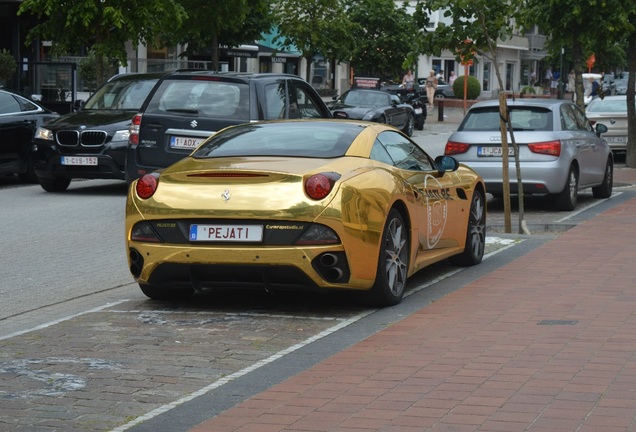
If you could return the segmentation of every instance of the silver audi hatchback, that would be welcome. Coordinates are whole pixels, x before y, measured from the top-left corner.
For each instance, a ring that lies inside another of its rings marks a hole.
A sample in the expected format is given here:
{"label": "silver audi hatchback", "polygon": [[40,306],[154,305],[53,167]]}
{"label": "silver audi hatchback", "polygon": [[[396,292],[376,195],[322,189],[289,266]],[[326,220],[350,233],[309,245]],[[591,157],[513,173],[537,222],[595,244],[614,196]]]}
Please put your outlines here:
{"label": "silver audi hatchback", "polygon": [[[613,157],[610,147],[600,135],[608,130],[604,124],[597,123],[594,128],[582,109],[570,101],[557,99],[522,99],[507,102],[513,128],[514,138],[519,150],[519,163],[524,194],[539,194],[553,196],[556,209],[567,211],[576,208],[578,192],[586,188],[592,188],[594,198],[607,198],[611,196],[613,185]],[[476,103],[470,108],[457,131],[450,135],[445,148],[445,154],[453,157],[477,171],[485,180],[487,191],[495,196],[503,195],[503,176],[499,105],[498,99]],[[509,176],[511,193],[518,193],[512,141],[508,132],[509,152]]]}

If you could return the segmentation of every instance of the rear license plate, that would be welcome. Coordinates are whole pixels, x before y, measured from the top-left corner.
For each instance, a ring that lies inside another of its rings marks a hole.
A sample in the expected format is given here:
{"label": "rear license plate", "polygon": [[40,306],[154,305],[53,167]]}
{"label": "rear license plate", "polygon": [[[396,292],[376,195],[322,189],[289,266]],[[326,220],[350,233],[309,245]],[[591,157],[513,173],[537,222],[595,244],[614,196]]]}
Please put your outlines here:
{"label": "rear license plate", "polygon": [[[503,153],[502,147],[478,146],[478,157],[501,157]],[[514,156],[514,151],[513,147],[509,147],[508,152],[509,156]]]}
{"label": "rear license plate", "polygon": [[199,146],[206,138],[185,137],[177,136],[170,136],[170,148],[177,149],[182,149],[193,150]]}
{"label": "rear license plate", "polygon": [[619,144],[623,144],[627,143],[627,137],[625,136],[612,136],[608,137],[604,137],[604,139],[608,142],[606,143]]}
{"label": "rear license plate", "polygon": [[416,108],[415,107],[414,112],[417,115],[422,114],[423,110],[422,112],[422,108]]}
{"label": "rear license plate", "polygon": [[260,225],[206,225],[192,224],[190,227],[190,241],[225,242],[258,242],[262,241],[263,235],[263,227]]}
{"label": "rear license plate", "polygon": [[98,166],[98,161],[97,157],[79,156],[61,156],[61,165],[86,166]]}

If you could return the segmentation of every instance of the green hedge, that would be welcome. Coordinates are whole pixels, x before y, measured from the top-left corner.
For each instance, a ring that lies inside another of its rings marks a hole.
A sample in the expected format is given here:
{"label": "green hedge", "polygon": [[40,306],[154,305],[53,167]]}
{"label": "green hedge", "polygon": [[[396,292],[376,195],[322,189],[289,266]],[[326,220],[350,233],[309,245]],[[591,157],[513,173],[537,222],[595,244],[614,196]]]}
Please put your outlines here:
{"label": "green hedge", "polygon": [[[468,76],[467,95],[467,100],[474,100],[478,98],[481,93],[481,87],[480,83],[478,79],[472,76]],[[453,90],[455,97],[459,98],[463,98],[464,92],[464,82],[465,76],[459,76],[453,84]]]}

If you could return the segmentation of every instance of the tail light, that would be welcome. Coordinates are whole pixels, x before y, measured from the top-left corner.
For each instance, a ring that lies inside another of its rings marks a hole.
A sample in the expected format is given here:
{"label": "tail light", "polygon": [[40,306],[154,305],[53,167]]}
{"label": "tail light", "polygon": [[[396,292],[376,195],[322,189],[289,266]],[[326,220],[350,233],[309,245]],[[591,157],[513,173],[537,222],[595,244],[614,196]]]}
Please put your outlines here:
{"label": "tail light", "polygon": [[444,154],[446,155],[450,155],[466,153],[471,145],[464,143],[449,141],[448,141],[445,147]]}
{"label": "tail light", "polygon": [[305,181],[305,192],[311,199],[318,200],[325,198],[331,192],[336,181],[340,178],[340,174],[330,172],[314,174]]}
{"label": "tail light", "polygon": [[157,188],[158,184],[159,173],[153,172],[145,175],[138,180],[135,186],[137,195],[143,199],[147,199],[151,197],[155,192]]}
{"label": "tail light", "polygon": [[130,134],[129,137],[129,145],[133,145],[135,146],[139,144],[139,132],[142,115],[138,114],[133,117],[131,125],[129,129]]}
{"label": "tail light", "polygon": [[560,156],[561,148],[561,143],[558,139],[554,141],[536,143],[532,143],[528,144],[528,148],[534,153],[543,154],[554,156]]}

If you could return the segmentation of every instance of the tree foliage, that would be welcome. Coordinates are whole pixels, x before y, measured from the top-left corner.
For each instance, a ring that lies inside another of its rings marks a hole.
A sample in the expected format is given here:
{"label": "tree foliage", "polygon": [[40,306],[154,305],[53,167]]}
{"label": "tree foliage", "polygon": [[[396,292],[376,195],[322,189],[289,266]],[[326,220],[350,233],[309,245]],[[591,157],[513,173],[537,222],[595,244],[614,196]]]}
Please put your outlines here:
{"label": "tree foliage", "polygon": [[164,39],[176,44],[188,45],[184,55],[189,55],[206,51],[211,48],[211,59],[215,69],[219,69],[219,46],[225,46],[232,47],[247,43],[251,43],[262,38],[263,33],[268,32],[272,25],[272,0],[175,0],[186,11],[187,15],[180,26],[173,26],[165,31]]}
{"label": "tree foliage", "polygon": [[[348,61],[355,46],[355,41],[351,36],[354,26],[348,17],[344,0],[278,0],[275,10],[275,19],[278,25],[279,35],[274,39],[284,47],[298,49],[306,60],[310,63],[316,55],[320,54],[331,60],[338,61]],[[311,68],[307,67],[306,80],[309,81]]]}
{"label": "tree foliage", "polygon": [[[28,43],[38,40],[53,40],[52,54],[56,56],[79,54],[82,49],[92,49],[99,61],[97,65],[103,64],[103,58],[116,60],[125,65],[127,61],[126,43],[132,43],[134,47],[139,44],[154,45],[163,29],[172,26],[178,26],[185,16],[185,10],[174,0],[111,0],[107,1],[97,0],[24,0],[20,6],[18,14],[28,13],[38,18],[39,24],[28,31],[27,38]],[[103,79],[104,73],[100,71],[99,76]]]}
{"label": "tree foliage", "polygon": [[17,70],[17,64],[12,54],[8,50],[4,49],[0,51],[0,86],[5,85],[15,74]]}
{"label": "tree foliage", "polygon": [[634,107],[634,81],[636,73],[636,58],[633,53],[636,49],[636,3],[619,0],[558,0],[547,2],[543,0],[525,0],[525,7],[521,22],[527,27],[537,25],[547,37],[549,48],[553,51],[563,48],[571,52],[576,78],[575,86],[578,104],[583,107],[583,84],[581,75],[585,70],[585,61],[593,52],[597,58],[606,57],[606,53],[615,51],[614,45],[628,41],[628,68],[630,73],[627,97],[628,127],[628,142],[626,166],[636,167],[636,113]]}
{"label": "tree foliage", "polygon": [[399,79],[404,70],[411,66],[403,67],[408,55],[414,48],[418,31],[415,25],[412,15],[407,12],[405,3],[399,8],[393,0],[352,0],[348,12],[350,20],[355,24],[351,37],[358,43],[351,56],[351,65],[357,74],[392,79]]}

